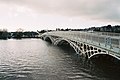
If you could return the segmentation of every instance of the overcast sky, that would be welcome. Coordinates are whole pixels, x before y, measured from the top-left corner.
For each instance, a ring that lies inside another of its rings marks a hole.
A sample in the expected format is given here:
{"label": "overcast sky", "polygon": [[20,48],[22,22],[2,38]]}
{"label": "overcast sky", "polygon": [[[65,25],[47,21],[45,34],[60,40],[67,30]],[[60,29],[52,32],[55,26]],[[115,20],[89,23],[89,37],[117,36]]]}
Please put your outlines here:
{"label": "overcast sky", "polygon": [[115,25],[119,25],[120,23],[120,0],[80,0],[0,0],[0,28],[7,28],[9,32],[10,31],[15,31],[19,28],[23,28],[25,31],[28,30],[34,31],[43,29],[47,29],[64,28],[85,28],[97,26],[108,25],[108,24]]}

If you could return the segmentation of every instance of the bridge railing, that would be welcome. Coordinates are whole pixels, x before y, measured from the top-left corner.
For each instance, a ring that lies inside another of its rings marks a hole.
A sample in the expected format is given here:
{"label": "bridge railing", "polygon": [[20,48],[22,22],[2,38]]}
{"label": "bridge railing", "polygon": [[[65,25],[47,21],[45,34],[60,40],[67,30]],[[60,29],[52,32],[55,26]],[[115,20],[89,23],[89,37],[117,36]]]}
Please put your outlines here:
{"label": "bridge railing", "polygon": [[52,32],[48,32],[49,35],[60,36],[61,37],[70,39],[84,42],[91,43],[95,45],[101,46],[112,49],[113,48],[119,48],[120,50],[120,37],[117,33],[116,35],[118,36],[116,36],[111,33],[108,35],[109,34],[105,35],[107,33],[93,33],[78,31],[54,31]]}
{"label": "bridge railing", "polygon": [[116,37],[114,36],[119,37],[120,37],[120,33],[116,33],[106,32],[94,32],[100,34],[101,35],[112,36]]}

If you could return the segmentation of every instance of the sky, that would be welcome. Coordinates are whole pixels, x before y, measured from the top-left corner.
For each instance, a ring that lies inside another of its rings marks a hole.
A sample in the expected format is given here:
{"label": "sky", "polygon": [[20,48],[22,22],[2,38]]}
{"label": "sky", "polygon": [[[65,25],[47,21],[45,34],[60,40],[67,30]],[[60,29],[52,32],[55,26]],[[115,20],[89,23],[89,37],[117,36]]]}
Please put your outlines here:
{"label": "sky", "polygon": [[120,23],[120,4],[119,6],[120,0],[80,0],[0,0],[0,29],[4,29],[2,28],[8,29],[8,31],[15,31],[20,28],[24,29],[24,31],[35,31],[45,29],[67,28],[80,29],[92,27],[98,27],[106,25],[119,25]]}

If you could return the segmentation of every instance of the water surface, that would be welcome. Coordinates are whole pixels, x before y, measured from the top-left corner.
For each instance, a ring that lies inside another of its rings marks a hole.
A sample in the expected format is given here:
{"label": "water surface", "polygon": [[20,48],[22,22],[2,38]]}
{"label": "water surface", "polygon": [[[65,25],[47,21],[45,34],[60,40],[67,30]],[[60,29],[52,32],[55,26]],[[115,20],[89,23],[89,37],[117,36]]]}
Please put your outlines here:
{"label": "water surface", "polygon": [[53,45],[40,39],[29,39],[15,40],[9,39],[11,40],[0,40],[0,80],[108,80],[112,79],[109,75],[105,74],[104,71],[101,70],[92,65],[87,61],[83,59],[79,56],[75,54],[75,52],[68,49],[69,50],[64,50],[61,48]]}

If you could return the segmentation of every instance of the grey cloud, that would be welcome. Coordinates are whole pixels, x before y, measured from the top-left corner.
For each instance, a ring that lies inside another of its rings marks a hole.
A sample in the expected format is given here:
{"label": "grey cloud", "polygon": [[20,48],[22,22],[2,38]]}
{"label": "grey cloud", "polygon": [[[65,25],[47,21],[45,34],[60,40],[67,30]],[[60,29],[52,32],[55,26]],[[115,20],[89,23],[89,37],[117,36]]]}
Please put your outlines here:
{"label": "grey cloud", "polygon": [[39,12],[51,13],[52,15],[52,13],[65,15],[70,16],[76,16],[80,17],[82,16],[86,16],[92,19],[105,20],[109,20],[115,22],[120,22],[120,4],[119,6],[120,0],[88,0],[90,1],[86,0],[0,0],[2,2],[4,2],[10,4],[15,4],[27,6],[34,9],[35,10]]}

